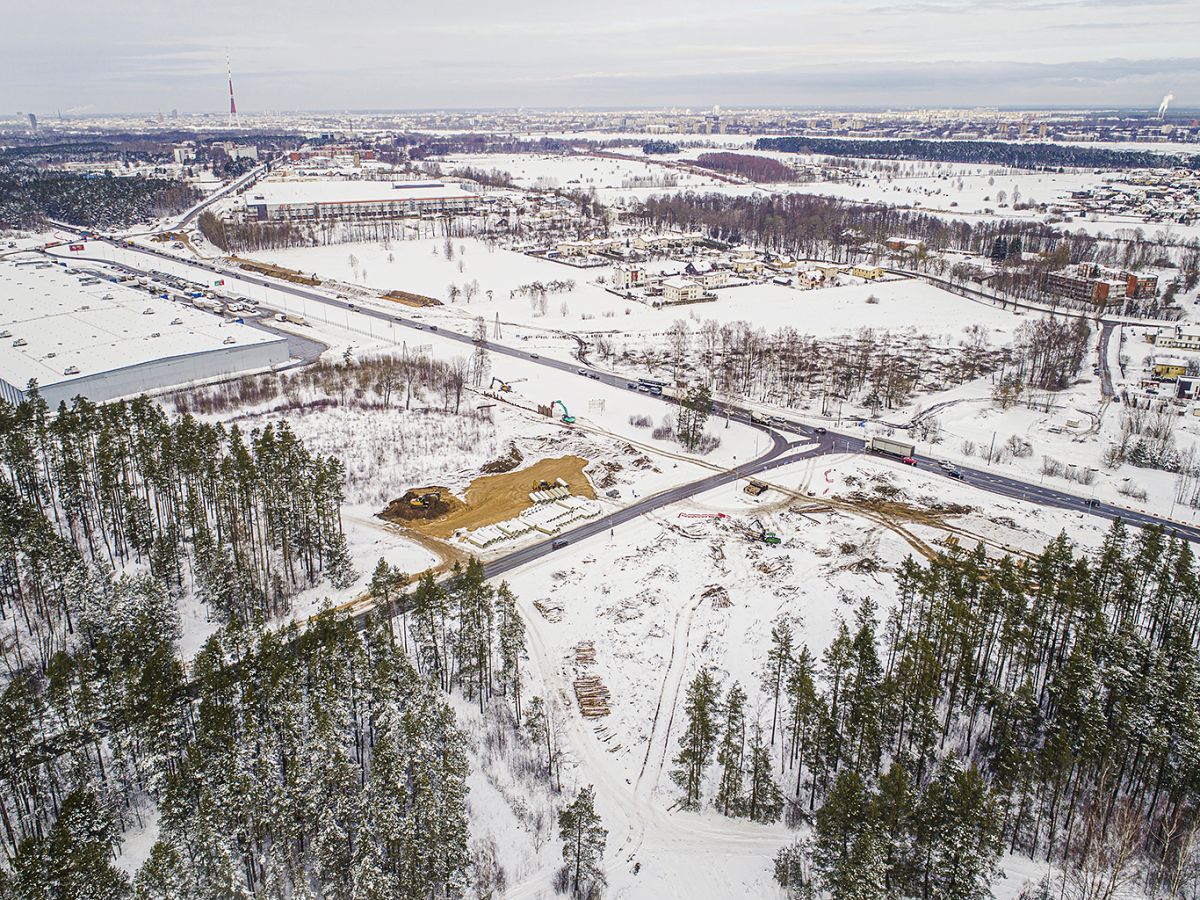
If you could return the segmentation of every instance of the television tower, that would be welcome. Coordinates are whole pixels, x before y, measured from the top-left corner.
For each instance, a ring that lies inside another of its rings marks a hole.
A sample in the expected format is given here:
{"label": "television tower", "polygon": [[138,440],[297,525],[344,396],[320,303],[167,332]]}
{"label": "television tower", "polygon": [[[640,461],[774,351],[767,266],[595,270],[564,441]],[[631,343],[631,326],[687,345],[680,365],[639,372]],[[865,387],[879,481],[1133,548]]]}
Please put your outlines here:
{"label": "television tower", "polygon": [[229,117],[229,127],[234,128],[239,127],[239,122],[232,83],[231,66],[228,54],[227,55],[227,70],[229,90],[229,100],[230,104]]}

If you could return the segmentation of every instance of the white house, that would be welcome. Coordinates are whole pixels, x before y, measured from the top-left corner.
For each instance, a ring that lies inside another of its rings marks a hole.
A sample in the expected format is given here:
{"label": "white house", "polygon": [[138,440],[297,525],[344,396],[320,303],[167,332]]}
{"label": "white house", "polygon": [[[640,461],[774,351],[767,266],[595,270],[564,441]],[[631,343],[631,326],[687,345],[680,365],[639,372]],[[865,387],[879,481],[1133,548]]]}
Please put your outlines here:
{"label": "white house", "polygon": [[662,282],[663,297],[666,303],[673,303],[692,302],[702,299],[705,292],[703,286],[695,280],[681,276],[675,276]]}
{"label": "white house", "polygon": [[643,267],[635,265],[616,265],[613,271],[613,286],[620,290],[626,290],[636,287],[643,287],[646,282],[646,273]]}

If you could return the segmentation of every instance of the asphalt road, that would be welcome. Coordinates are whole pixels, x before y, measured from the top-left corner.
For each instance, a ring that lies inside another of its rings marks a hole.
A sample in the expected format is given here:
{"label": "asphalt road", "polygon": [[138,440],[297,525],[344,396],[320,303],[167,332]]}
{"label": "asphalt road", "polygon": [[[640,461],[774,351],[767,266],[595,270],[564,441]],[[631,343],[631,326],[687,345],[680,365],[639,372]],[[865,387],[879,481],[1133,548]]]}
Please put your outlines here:
{"label": "asphalt road", "polygon": [[183,215],[175,226],[175,230],[182,230],[204,210],[215,201],[239,189],[246,184],[252,182],[269,170],[269,164],[263,164],[227,185],[214,192]]}
{"label": "asphalt road", "polygon": [[[818,445],[806,455],[864,451],[866,441],[852,433],[817,433],[811,427],[795,423],[772,424],[769,428],[751,420],[747,408],[714,404],[714,415],[725,415],[768,432],[785,435],[782,446],[778,437],[768,453],[734,472],[719,473],[641,500],[602,520],[590,522],[560,536],[555,540],[578,541],[647,512],[715,487],[739,477],[782,465],[791,460],[783,456],[788,435],[810,439]],[[990,469],[955,466],[963,483],[998,495],[1112,520],[1118,518],[1139,526],[1157,524],[1181,536],[1200,543],[1200,527],[1155,516],[1004,475]],[[208,262],[183,260],[152,248],[128,247],[124,249],[222,276],[228,276],[332,308],[345,310],[418,331],[432,332],[470,348],[476,345],[470,336],[402,314],[392,314],[345,300],[341,300],[292,284],[276,281],[239,270],[228,270]],[[550,358],[486,340],[482,344],[494,355],[530,360],[549,369],[626,389],[637,383],[621,376],[597,371],[574,362]],[[493,560],[487,567],[488,575],[499,574],[552,552],[552,541],[546,541]],[[915,459],[919,468],[934,475],[950,478],[950,471],[941,467],[935,457],[919,455]]]}
{"label": "asphalt road", "polygon": [[1101,325],[1101,332],[1097,344],[1098,365],[1101,381],[1101,390],[1103,397],[1110,398],[1115,396],[1114,388],[1109,363],[1108,345],[1115,327],[1113,322],[1103,321]]}

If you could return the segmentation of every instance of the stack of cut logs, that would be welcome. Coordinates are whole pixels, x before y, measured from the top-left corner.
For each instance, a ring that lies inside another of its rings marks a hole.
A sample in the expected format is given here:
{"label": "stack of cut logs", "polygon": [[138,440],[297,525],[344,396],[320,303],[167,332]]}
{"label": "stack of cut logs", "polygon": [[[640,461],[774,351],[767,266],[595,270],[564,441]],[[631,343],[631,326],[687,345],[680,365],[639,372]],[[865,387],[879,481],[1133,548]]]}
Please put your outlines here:
{"label": "stack of cut logs", "polygon": [[[610,693],[597,675],[579,675],[574,681],[574,688],[581,713],[585,718],[598,718],[610,714],[609,704]],[[596,660],[596,652],[592,641],[579,642],[575,647],[575,664],[581,666],[593,665]]]}

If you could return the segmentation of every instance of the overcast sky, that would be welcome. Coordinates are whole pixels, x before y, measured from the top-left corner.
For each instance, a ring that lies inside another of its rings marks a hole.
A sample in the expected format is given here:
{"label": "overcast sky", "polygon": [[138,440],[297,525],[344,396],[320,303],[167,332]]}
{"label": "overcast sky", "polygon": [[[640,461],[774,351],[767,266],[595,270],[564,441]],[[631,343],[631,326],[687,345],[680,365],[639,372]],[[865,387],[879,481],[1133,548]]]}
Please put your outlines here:
{"label": "overcast sky", "polygon": [[225,58],[231,56],[239,110],[247,113],[304,109],[393,109],[521,106],[798,105],[802,106],[1021,105],[1154,106],[1170,90],[1182,106],[1200,106],[1200,1],[1184,0],[804,0],[776,4],[742,0],[610,0],[600,3],[464,0],[448,3],[401,0],[290,0],[76,0],[55,4],[0,0],[0,113],[226,111]]}

